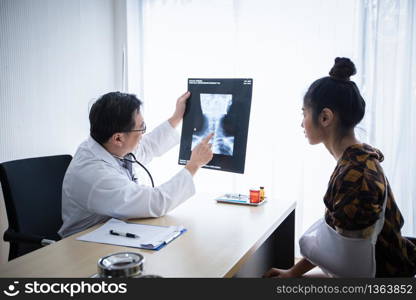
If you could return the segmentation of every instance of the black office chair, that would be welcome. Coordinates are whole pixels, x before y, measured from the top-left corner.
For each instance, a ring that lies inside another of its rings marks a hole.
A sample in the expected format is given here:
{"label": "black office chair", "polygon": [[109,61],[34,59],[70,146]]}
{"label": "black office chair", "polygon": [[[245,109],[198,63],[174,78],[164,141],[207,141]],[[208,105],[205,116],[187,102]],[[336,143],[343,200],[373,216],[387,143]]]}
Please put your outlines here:
{"label": "black office chair", "polygon": [[70,155],[59,155],[46,157],[32,158],[5,162],[0,164],[0,180],[2,187],[9,227],[4,234],[3,240],[10,242],[9,260],[10,260],[37,249],[60,239],[60,237],[57,233],[62,224],[61,209],[61,196],[63,179],[68,166],[72,158]]}
{"label": "black office chair", "polygon": [[416,237],[413,237],[405,236],[406,240],[407,239],[415,245],[416,245]]}

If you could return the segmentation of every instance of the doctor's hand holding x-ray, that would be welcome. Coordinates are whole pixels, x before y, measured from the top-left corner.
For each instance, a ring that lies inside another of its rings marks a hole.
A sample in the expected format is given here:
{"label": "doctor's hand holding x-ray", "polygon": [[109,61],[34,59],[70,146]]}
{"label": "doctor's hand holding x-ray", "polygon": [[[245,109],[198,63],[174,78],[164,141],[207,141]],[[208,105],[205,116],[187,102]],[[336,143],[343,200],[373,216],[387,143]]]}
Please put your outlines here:
{"label": "doctor's hand holding x-ray", "polygon": [[63,224],[58,234],[64,237],[79,232],[111,217],[122,219],[134,218],[161,217],[195,194],[195,189],[193,177],[200,167],[206,164],[212,159],[213,155],[209,141],[214,134],[209,134],[193,149],[190,159],[184,168],[167,181],[155,187],[143,185],[143,180],[135,177],[134,170],[131,166],[131,152],[141,164],[147,164],[155,157],[163,154],[179,143],[180,137],[175,129],[182,120],[190,93],[188,92],[177,98],[175,111],[170,118],[155,128],[149,133],[145,134],[147,129],[141,111],[142,103],[135,95],[117,92],[113,92],[104,95],[97,100],[91,108],[89,117],[90,121],[90,136],[78,148],[64,177],[62,192],[62,214]]}

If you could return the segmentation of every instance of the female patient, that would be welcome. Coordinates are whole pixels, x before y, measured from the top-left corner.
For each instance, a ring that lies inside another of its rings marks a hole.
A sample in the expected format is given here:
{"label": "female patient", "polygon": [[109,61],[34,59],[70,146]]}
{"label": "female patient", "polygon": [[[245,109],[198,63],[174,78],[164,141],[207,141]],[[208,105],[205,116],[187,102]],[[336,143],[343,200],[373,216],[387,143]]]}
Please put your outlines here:
{"label": "female patient", "polygon": [[[337,160],[337,165],[330,179],[327,191],[324,197],[324,203],[326,207],[325,217],[326,223],[342,235],[349,237],[370,237],[374,226],[382,211],[382,205],[385,198],[384,191],[387,187],[387,201],[384,226],[377,239],[376,248],[376,277],[401,277],[414,276],[416,272],[416,245],[400,235],[404,220],[395,202],[390,185],[385,183],[383,170],[380,165],[383,160],[383,155],[379,150],[357,140],[354,133],[354,128],[363,118],[365,111],[365,102],[354,82],[348,78],[356,73],[355,65],[347,58],[335,58],[335,64],[329,73],[330,76],[319,79],[312,83],[304,97],[303,110],[304,118],[302,124],[307,138],[312,145],[323,143],[330,153]],[[264,277],[299,277],[316,266],[311,263],[307,259],[303,258],[289,270],[271,268]]]}

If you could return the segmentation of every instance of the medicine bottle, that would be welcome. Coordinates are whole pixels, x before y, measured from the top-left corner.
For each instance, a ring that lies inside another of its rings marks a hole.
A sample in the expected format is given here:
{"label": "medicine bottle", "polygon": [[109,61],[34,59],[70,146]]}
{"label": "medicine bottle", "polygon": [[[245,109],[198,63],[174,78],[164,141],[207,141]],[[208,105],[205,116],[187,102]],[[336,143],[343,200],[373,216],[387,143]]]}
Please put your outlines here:
{"label": "medicine bottle", "polygon": [[260,199],[262,202],[265,198],[265,191],[263,186],[261,186],[260,189]]}

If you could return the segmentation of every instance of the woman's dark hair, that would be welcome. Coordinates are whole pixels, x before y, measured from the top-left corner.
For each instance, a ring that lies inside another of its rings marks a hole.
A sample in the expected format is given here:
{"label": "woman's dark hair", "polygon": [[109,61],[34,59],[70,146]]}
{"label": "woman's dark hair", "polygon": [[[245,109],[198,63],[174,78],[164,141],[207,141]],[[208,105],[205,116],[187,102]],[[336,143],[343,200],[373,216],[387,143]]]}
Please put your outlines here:
{"label": "woman's dark hair", "polygon": [[142,103],[135,95],[117,92],[110,92],[100,97],[92,106],[89,114],[90,126],[90,136],[99,143],[103,144],[108,141],[113,134],[119,132],[127,132],[133,129],[135,125],[135,112],[140,112],[140,107]]}
{"label": "woman's dark hair", "polygon": [[334,64],[329,73],[330,76],[319,79],[312,83],[304,97],[304,107],[311,108],[313,123],[318,124],[319,115],[324,108],[331,109],[337,115],[339,120],[338,129],[343,133],[353,128],[363,119],[365,112],[365,102],[360,93],[358,88],[354,82],[350,80],[350,76],[356,74],[356,69],[354,64],[350,59],[337,57]]}

